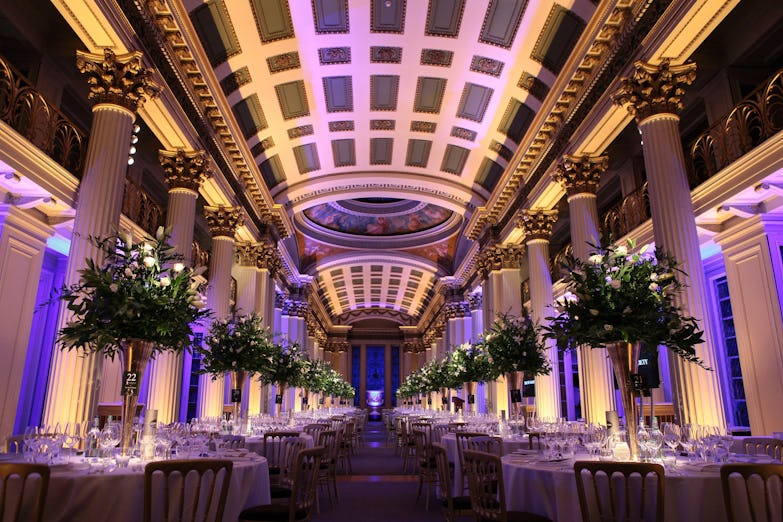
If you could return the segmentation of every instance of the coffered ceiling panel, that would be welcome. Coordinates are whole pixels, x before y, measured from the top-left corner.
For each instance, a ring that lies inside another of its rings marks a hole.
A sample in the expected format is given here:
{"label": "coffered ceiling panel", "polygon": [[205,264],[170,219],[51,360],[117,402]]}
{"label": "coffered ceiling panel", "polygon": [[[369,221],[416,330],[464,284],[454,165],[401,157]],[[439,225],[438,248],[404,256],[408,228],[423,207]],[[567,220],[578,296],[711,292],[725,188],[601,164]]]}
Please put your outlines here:
{"label": "coffered ceiling panel", "polygon": [[[431,298],[432,284],[439,277],[453,274],[472,243],[463,227],[491,197],[525,140],[537,115],[598,3],[589,0],[342,0],[162,0],[183,3],[203,51],[195,54],[208,57],[232,124],[257,167],[256,176],[278,206],[287,212],[295,237],[286,242],[293,268],[314,276],[333,313],[342,313],[356,306],[392,310],[415,316]],[[406,218],[413,228],[448,209],[449,217],[443,224],[405,236],[373,236],[373,230],[384,230],[401,220],[380,211],[409,203],[419,210]],[[310,209],[319,209],[321,222],[365,223],[365,235],[320,225],[305,216]],[[357,219],[357,207],[344,201],[362,201],[361,219]],[[358,263],[358,255],[371,264]]]}

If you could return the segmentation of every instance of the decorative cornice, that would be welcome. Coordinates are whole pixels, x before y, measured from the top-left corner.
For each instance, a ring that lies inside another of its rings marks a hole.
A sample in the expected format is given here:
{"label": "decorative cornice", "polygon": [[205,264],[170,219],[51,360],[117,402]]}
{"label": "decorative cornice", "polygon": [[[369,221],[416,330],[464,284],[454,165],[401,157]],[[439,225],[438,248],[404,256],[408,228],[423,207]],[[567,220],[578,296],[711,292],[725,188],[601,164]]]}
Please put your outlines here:
{"label": "decorative cornice", "polygon": [[237,259],[240,265],[262,269],[267,269],[273,277],[279,271],[282,266],[282,262],[279,254],[275,246],[270,241],[262,241],[258,243],[243,242],[237,245],[235,249]]}
{"label": "decorative cornice", "polygon": [[477,269],[482,278],[486,279],[490,272],[503,269],[514,268],[519,269],[522,261],[525,250],[524,245],[516,244],[494,244],[484,248],[479,255],[477,263]]}
{"label": "decorative cornice", "polygon": [[152,78],[153,70],[144,68],[142,64],[142,54],[140,50],[117,56],[111,49],[105,48],[103,55],[99,54],[77,51],[77,67],[80,72],[88,75],[89,94],[87,99],[95,105],[104,103],[121,106],[135,113],[142,107],[147,98],[155,98],[160,92],[161,88]]}
{"label": "decorative cornice", "polygon": [[467,296],[468,304],[471,311],[476,311],[481,309],[483,304],[483,294],[479,293],[472,293]]}
{"label": "decorative cornice", "polygon": [[608,156],[591,157],[586,154],[582,156],[576,156],[564,155],[552,174],[552,179],[565,188],[568,196],[585,193],[596,194],[599,186],[601,174],[608,168]]}
{"label": "decorative cornice", "polygon": [[446,320],[450,319],[467,317],[470,316],[470,307],[468,301],[453,301],[445,303],[443,307],[443,311]]}
{"label": "decorative cornice", "polygon": [[284,303],[282,309],[282,314],[285,315],[306,318],[309,310],[309,304],[305,301],[301,301],[297,300],[287,299]]}
{"label": "decorative cornice", "polygon": [[629,78],[621,78],[621,86],[612,96],[612,100],[619,105],[626,105],[629,112],[634,117],[638,123],[651,116],[664,113],[677,114],[683,108],[682,101],[686,86],[690,85],[696,78],[696,64],[692,62],[685,63],[680,65],[671,65],[668,59],[663,59],[659,66],[641,61],[634,62],[634,74]]}
{"label": "decorative cornice", "polygon": [[214,207],[205,205],[204,210],[206,220],[213,238],[223,236],[233,238],[237,229],[243,224],[244,220],[241,207],[232,207],[222,206]]}
{"label": "decorative cornice", "polygon": [[544,240],[549,241],[552,231],[553,224],[557,221],[558,213],[556,209],[524,209],[520,215],[519,224],[525,231],[525,241],[536,240]]}
{"label": "decorative cornice", "polygon": [[159,160],[164,172],[165,179],[170,189],[174,189],[178,188],[187,189],[197,193],[201,185],[213,175],[209,167],[208,158],[204,150],[187,152],[181,149],[175,151],[159,150]]}
{"label": "decorative cornice", "polygon": [[404,312],[392,309],[378,308],[359,308],[361,309],[352,310],[345,312],[333,318],[333,325],[348,325],[367,318],[382,318],[399,323],[404,326],[413,326],[416,324],[414,318]]}

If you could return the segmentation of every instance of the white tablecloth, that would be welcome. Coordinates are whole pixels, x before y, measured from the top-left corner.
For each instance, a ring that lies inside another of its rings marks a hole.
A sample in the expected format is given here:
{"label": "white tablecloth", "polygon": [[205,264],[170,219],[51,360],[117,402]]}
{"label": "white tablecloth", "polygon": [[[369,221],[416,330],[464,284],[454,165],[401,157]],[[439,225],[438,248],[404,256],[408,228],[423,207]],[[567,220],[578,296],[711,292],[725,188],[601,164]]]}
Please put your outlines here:
{"label": "white tablecloth", "polygon": [[[567,522],[581,520],[581,515],[573,465],[573,461],[553,462],[541,462],[529,457],[522,458],[511,455],[503,457],[503,472],[507,509],[525,511],[546,516],[554,521]],[[718,465],[704,466],[704,471],[697,471],[697,468],[678,471],[665,477],[665,521],[670,522],[723,522],[727,520],[722,492]]]}
{"label": "white tablecloth", "polygon": [[[102,522],[140,522],[143,518],[144,494],[144,471],[136,469],[116,470],[110,473],[90,474],[81,466],[54,466],[52,470],[43,522],[72,522],[77,521]],[[235,460],[224,515],[225,522],[235,522],[244,508],[271,503],[269,475],[267,461],[262,456],[240,460]]]}
{"label": "white tablecloth", "polygon": [[[245,440],[245,448],[249,451],[257,453],[259,455],[263,455],[263,437],[254,436],[252,437],[247,437]],[[310,448],[314,447],[314,441],[313,437],[306,433],[302,432],[303,433],[299,433],[299,437],[305,440],[305,444],[306,448]]]}

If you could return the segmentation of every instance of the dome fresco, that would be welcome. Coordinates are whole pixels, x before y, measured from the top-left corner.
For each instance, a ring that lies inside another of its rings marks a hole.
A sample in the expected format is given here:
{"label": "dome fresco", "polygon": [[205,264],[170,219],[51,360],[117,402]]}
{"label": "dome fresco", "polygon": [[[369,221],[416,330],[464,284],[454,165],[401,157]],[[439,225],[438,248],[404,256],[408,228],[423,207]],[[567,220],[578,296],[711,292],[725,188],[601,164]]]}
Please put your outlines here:
{"label": "dome fresco", "polygon": [[396,236],[417,233],[434,228],[444,223],[452,216],[453,212],[437,205],[406,200],[372,198],[374,199],[361,199],[321,204],[305,209],[304,214],[307,219],[320,226],[343,234],[378,236]]}

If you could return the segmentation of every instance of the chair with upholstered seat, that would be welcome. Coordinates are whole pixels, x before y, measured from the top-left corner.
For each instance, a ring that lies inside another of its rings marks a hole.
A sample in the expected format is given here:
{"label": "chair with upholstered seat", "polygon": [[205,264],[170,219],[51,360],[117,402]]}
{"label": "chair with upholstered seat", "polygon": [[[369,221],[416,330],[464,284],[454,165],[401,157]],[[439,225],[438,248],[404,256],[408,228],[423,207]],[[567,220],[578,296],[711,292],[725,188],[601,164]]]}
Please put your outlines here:
{"label": "chair with upholstered seat", "polygon": [[145,466],[144,495],[144,522],[163,520],[192,520],[222,522],[233,466],[231,460],[205,459],[194,460],[175,460],[151,462]]}
{"label": "chair with upholstered seat", "polygon": [[40,464],[14,463],[0,463],[0,520],[7,522],[41,522],[43,515],[50,476],[50,467]]}
{"label": "chair with upholstered seat", "polygon": [[775,460],[779,462],[783,461],[783,440],[767,437],[748,437],[743,440],[743,442],[745,453],[752,455],[767,454]]}
{"label": "chair with upholstered seat", "polygon": [[436,467],[438,478],[438,488],[440,501],[446,522],[453,522],[456,516],[470,515],[472,512],[471,504],[469,495],[454,496],[452,488],[453,481],[452,476],[453,471],[448,459],[448,455],[445,446],[437,442],[432,444],[432,454]]}
{"label": "chair with upholstered seat", "polygon": [[661,465],[652,463],[576,461],[574,465],[575,474],[583,522],[600,522],[634,520],[664,522],[664,470]]}
{"label": "chair with upholstered seat", "polygon": [[721,466],[721,474],[722,490],[729,522],[756,522],[778,520],[783,519],[783,464],[746,464],[728,464]]}
{"label": "chair with upholstered seat", "polygon": [[294,469],[291,498],[285,503],[275,503],[252,507],[241,512],[239,516],[239,522],[306,522],[312,519],[312,508],[317,495],[317,485],[320,463],[325,454],[325,449],[321,445],[310,449],[306,449],[299,452]]}
{"label": "chair with upholstered seat", "polygon": [[502,467],[501,459],[496,455],[484,452],[465,449],[463,453],[472,509],[477,520],[482,521],[509,522],[546,522],[550,520],[546,517],[526,512],[508,510],[506,506]]}

